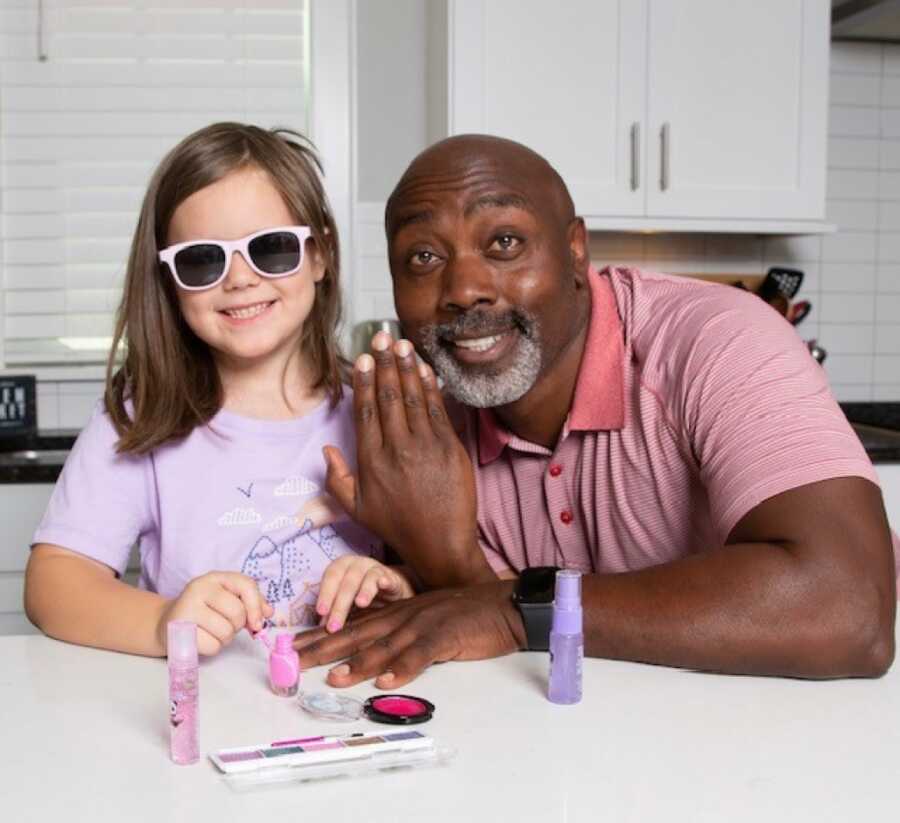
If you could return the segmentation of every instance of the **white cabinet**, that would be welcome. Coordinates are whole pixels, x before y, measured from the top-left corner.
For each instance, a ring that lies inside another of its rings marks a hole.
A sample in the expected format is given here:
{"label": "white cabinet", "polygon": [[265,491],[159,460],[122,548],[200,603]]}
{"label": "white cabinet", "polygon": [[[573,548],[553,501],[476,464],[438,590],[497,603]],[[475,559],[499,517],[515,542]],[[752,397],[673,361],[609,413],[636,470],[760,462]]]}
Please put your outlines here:
{"label": "white cabinet", "polygon": [[546,156],[570,185],[577,208],[592,228],[623,228],[758,231],[824,231],[828,64],[830,4],[825,0],[755,0],[751,3],[724,3],[719,0],[571,0],[553,5],[535,0],[448,0],[446,11],[446,133],[488,132],[521,141]]}
{"label": "white cabinet", "polygon": [[36,632],[24,615],[23,594],[24,572],[28,557],[32,536],[43,515],[54,487],[50,484],[0,484],[0,522],[2,526],[0,544],[0,635]]}
{"label": "white cabinet", "polygon": [[646,56],[644,48],[634,49],[634,44],[643,42],[646,31],[646,3],[642,0],[574,0],[553,4],[530,0],[458,0],[449,4],[450,50],[448,133],[492,133],[522,142],[544,155],[564,178],[582,212],[641,216],[645,210],[643,182],[640,178]]}

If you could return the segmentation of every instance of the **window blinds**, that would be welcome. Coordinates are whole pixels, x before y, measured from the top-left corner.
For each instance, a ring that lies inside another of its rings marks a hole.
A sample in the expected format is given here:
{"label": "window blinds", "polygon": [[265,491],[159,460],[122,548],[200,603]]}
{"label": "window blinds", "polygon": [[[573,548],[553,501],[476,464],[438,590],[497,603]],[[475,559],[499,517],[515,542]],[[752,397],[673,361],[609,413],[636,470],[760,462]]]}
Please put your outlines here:
{"label": "window blinds", "polygon": [[162,155],[187,133],[217,120],[241,120],[266,127],[280,125],[306,132],[308,88],[308,0],[45,0],[0,0],[0,261],[2,265],[2,314],[0,318],[0,366],[97,363],[105,361],[131,236],[147,180]]}

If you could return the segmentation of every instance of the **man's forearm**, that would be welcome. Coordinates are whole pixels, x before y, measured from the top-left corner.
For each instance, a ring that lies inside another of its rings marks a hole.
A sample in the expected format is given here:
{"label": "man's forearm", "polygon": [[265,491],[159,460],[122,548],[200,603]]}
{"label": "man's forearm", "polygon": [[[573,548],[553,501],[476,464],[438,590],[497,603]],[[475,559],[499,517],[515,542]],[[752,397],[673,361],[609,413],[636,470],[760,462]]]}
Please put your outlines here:
{"label": "man's forearm", "polygon": [[883,674],[893,658],[894,602],[884,603],[885,596],[872,587],[850,580],[845,588],[838,583],[840,576],[811,566],[780,545],[771,544],[739,544],[635,572],[611,575],[589,575],[584,579],[585,647],[588,655],[723,672],[811,677],[871,676]]}

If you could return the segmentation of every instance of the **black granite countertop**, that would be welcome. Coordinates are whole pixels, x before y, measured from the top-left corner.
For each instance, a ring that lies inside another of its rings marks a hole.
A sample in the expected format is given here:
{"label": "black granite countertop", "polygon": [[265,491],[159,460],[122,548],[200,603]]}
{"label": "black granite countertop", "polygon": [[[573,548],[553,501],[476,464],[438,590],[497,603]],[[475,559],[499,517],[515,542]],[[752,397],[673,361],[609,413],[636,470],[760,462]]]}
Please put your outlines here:
{"label": "black granite countertop", "polygon": [[22,483],[49,484],[55,483],[67,455],[79,433],[78,429],[47,429],[34,433],[5,436],[0,439],[0,484]]}
{"label": "black granite countertop", "polygon": [[[67,453],[78,434],[78,429],[49,429],[30,434],[17,435],[0,438],[0,483],[53,483],[59,475]],[[867,452],[874,463],[900,463],[900,401],[894,402],[854,402],[840,403],[841,407],[865,446]]]}

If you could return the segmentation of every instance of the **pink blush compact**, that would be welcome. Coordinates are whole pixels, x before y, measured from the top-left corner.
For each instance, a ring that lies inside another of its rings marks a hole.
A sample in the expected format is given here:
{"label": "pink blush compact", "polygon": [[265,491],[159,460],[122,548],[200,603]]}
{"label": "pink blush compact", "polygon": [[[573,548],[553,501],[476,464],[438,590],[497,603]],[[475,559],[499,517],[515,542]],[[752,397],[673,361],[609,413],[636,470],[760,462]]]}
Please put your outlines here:
{"label": "pink blush compact", "polygon": [[364,704],[364,713],[371,720],[382,723],[402,725],[416,724],[428,721],[432,718],[435,708],[433,704],[425,699],[409,695],[393,694],[370,697]]}

